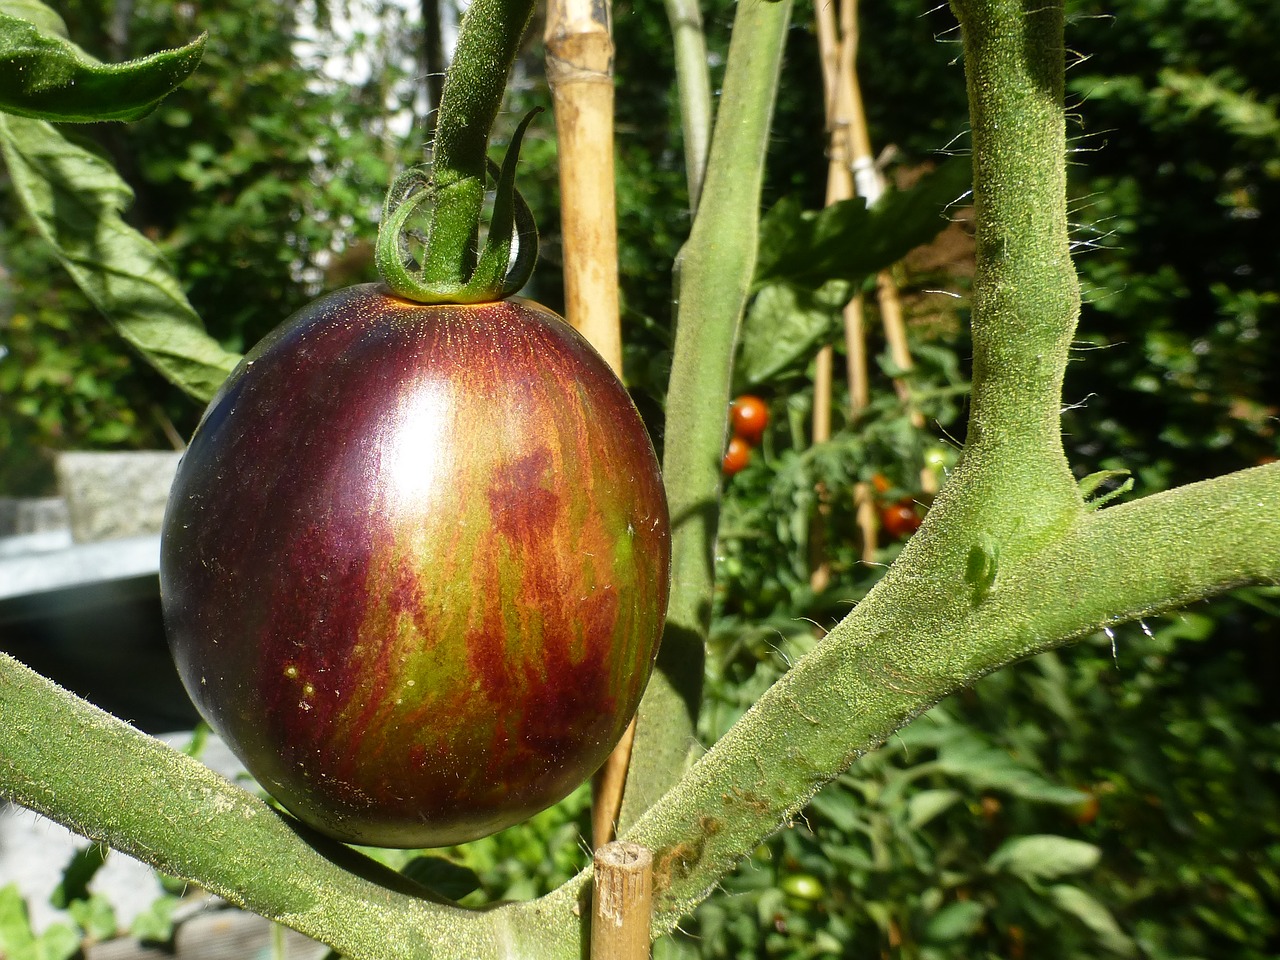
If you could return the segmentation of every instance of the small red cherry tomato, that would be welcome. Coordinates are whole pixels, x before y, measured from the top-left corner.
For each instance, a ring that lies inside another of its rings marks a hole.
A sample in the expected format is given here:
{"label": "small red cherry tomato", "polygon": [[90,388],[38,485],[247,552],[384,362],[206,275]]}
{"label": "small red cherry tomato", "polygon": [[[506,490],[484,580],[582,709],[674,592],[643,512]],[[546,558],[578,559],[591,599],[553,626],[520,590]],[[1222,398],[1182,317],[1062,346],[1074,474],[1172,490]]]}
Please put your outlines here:
{"label": "small red cherry tomato", "polygon": [[750,460],[750,447],[745,440],[736,435],[730,439],[725,455],[722,461],[722,471],[727,476],[731,476],[742,470]]}
{"label": "small red cherry tomato", "polygon": [[769,413],[767,405],[758,397],[750,395],[741,395],[731,404],[731,423],[734,434],[752,446],[758,445],[769,422]]}
{"label": "small red cherry tomato", "polygon": [[880,526],[891,539],[902,539],[911,535],[921,525],[921,519],[911,499],[906,499],[896,503],[883,506],[880,512]]}

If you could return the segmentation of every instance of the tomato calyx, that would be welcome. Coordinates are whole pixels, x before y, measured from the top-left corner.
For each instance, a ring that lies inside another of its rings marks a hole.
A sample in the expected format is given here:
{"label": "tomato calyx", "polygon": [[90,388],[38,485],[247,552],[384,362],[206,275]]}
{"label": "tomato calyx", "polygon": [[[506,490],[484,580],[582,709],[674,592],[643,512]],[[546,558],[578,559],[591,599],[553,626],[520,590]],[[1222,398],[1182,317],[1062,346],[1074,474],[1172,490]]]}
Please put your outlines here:
{"label": "tomato calyx", "polygon": [[[515,174],[523,135],[541,108],[534,108],[524,118],[515,131],[501,167],[489,160],[486,182],[476,182],[473,178],[442,175],[427,164],[412,167],[394,180],[385,200],[375,251],[375,263],[385,284],[398,297],[424,304],[497,302],[517,293],[531,276],[537,256],[538,234],[531,210],[515,185]],[[484,247],[477,252],[475,239],[479,233],[479,200],[490,182],[495,194]],[[410,226],[415,216],[430,211],[429,229],[420,232]],[[452,261],[449,255],[433,257],[433,252],[442,250],[459,254]]]}

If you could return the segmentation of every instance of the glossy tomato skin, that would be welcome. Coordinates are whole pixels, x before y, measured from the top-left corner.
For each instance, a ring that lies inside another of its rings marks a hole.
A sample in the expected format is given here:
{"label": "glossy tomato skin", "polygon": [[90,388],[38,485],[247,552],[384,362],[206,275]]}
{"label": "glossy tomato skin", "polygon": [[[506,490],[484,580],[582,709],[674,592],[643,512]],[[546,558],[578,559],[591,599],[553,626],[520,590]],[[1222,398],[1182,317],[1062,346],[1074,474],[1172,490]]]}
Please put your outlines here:
{"label": "glossy tomato skin", "polygon": [[769,410],[767,404],[757,396],[744,394],[736,398],[731,405],[730,417],[732,432],[751,446],[759,445],[769,422]]}
{"label": "glossy tomato skin", "polygon": [[341,841],[418,848],[464,842],[518,822],[566,796],[598,767],[626,727],[651,672],[666,606],[670,555],[669,523],[656,458],[636,409],[606,363],[562,319],[534,304],[515,300],[477,306],[424,306],[397,299],[375,284],[338,291],[301,310],[250,352],[210,405],[180,465],[165,520],[160,583],[167,630],[180,674],[198,708],[268,790],[302,820]]}
{"label": "glossy tomato skin", "polygon": [[722,471],[725,476],[731,476],[741,471],[750,462],[751,450],[749,444],[740,437],[736,436],[731,437],[722,460]]}

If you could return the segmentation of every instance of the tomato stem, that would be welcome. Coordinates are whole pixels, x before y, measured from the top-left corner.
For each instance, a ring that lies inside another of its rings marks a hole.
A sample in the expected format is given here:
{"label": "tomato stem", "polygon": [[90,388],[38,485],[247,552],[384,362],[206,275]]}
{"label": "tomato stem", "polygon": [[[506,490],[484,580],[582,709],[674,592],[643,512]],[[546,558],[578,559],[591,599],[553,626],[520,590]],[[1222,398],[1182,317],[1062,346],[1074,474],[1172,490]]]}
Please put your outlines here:
{"label": "tomato stem", "polygon": [[[490,132],[500,108],[511,69],[532,16],[535,0],[473,0],[463,19],[455,55],[445,79],[430,163],[404,173],[389,189],[375,257],[383,279],[397,295],[424,303],[497,301],[517,291],[528,278],[536,251],[536,230],[527,206],[514,187],[514,166],[523,132],[532,116],[527,116],[514,137],[500,176],[487,154]],[[496,187],[493,218],[483,252],[478,248],[486,190]],[[410,216],[429,204],[424,232],[410,230]],[[416,243],[421,255],[413,256]]]}

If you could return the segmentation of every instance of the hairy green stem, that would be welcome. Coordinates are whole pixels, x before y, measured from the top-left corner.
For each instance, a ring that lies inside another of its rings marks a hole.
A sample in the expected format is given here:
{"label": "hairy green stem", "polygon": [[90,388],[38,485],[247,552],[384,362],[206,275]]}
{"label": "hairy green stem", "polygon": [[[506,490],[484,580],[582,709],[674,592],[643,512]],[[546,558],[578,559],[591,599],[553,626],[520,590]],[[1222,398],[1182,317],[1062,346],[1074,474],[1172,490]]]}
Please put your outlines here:
{"label": "hairy green stem", "polygon": [[1058,425],[1062,380],[1079,309],[1078,283],[1070,257],[1066,204],[1065,123],[1063,108],[1063,4],[1033,0],[955,0],[953,5],[963,24],[966,63],[983,65],[968,72],[973,151],[977,268],[972,296],[974,371],[968,446],[1009,456],[1013,444],[1028,472],[1049,474],[1059,485],[1070,483]]}
{"label": "hairy green stem", "polygon": [[460,29],[458,45],[444,83],[432,152],[432,176],[438,193],[431,229],[431,242],[425,254],[422,277],[427,284],[446,286],[465,283],[475,265],[478,225],[483,205],[487,173],[487,151],[490,132],[503,100],[508,79],[535,5],[533,0],[474,0],[465,13]]}
{"label": "hairy green stem", "polygon": [[622,830],[682,776],[696,742],[696,726],[712,600],[715,544],[733,357],[755,265],[763,168],[791,0],[748,0],[737,6],[717,127],[712,140],[701,204],[677,266],[677,311],[675,347],[667,400],[663,471],[673,527],[672,590],[658,665],[640,708],[633,758],[620,818]]}
{"label": "hairy green stem", "polygon": [[1241,584],[1280,581],[1280,514],[1264,507],[1280,498],[1280,465],[1273,464],[1093,513],[1082,513],[1070,535],[1020,559],[988,603],[975,607],[968,601],[962,561],[938,572],[923,554],[895,569],[855,611],[787,674],[622,838],[648,846],[655,855],[654,936],[671,931],[759,841],[786,825],[821,786],[942,698],[1002,666],[1126,620],[1151,615]]}
{"label": "hairy green stem", "polygon": [[[347,957],[380,958],[482,956],[484,917],[456,908],[427,902],[421,889],[346,848],[309,833],[262,801],[192,759],[60,689],[11,658],[0,655],[0,796],[53,818],[86,837],[106,843],[180,877],[191,879],[210,891],[333,946]],[[457,950],[443,948],[438,941],[447,935]]]}
{"label": "hairy green stem", "polygon": [[696,213],[704,180],[712,125],[712,102],[707,50],[701,10],[696,0],[665,0],[664,4],[671,30],[675,57],[675,68],[680,107],[690,211]]}

